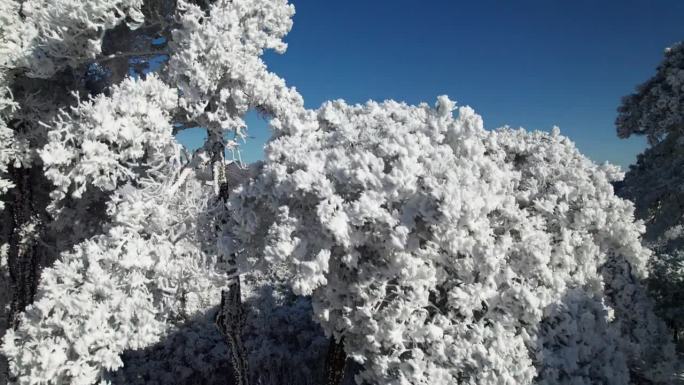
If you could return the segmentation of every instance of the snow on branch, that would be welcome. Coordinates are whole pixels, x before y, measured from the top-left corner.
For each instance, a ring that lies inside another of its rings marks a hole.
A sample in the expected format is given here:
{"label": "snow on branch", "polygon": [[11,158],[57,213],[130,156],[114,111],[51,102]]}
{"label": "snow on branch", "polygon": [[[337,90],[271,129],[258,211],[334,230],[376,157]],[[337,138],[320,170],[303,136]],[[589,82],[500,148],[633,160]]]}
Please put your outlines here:
{"label": "snow on branch", "polygon": [[123,183],[165,172],[179,152],[179,146],[172,135],[171,110],[176,107],[177,99],[176,92],[152,74],[144,80],[127,79],[122,83],[113,87],[111,96],[100,95],[90,100],[82,101],[68,112],[63,111],[53,123],[48,134],[50,140],[39,153],[45,168],[45,175],[57,186],[50,196],[56,201],[61,200],[68,194],[78,199],[89,186],[105,191],[113,191]]}
{"label": "snow on branch", "polygon": [[125,350],[145,348],[157,342],[175,327],[218,302],[225,275],[216,260],[211,238],[206,238],[211,230],[210,217],[203,217],[211,190],[196,180],[186,178],[180,189],[168,194],[169,188],[176,180],[143,182],[138,188],[128,184],[117,189],[107,209],[114,221],[104,234],[89,239],[62,255],[58,262],[43,271],[35,302],[21,315],[19,327],[5,334],[2,351],[10,360],[10,367],[20,384],[66,383],[80,385],[97,383],[107,372],[120,368],[123,363],[120,356]]}
{"label": "snow on branch", "polygon": [[665,57],[658,67],[655,75],[650,79],[638,87],[635,93],[623,98],[622,104],[618,110],[619,114],[616,120],[618,136],[625,138],[631,135],[646,135],[652,145],[664,139],[672,131],[681,132],[684,128],[684,44],[678,43],[665,50]]}
{"label": "snow on branch", "polygon": [[[194,121],[219,135],[229,131],[235,132],[240,136],[244,136],[245,124],[242,117],[253,107],[279,119],[296,119],[298,114],[305,114],[302,97],[292,88],[288,88],[283,80],[269,71],[260,56],[268,48],[280,53],[285,52],[286,46],[282,39],[292,26],[293,7],[284,0],[220,0],[213,3],[206,13],[198,6],[182,2],[181,28],[174,31],[170,47],[173,52],[168,65],[170,76],[180,90],[180,105],[190,121]],[[272,123],[274,129],[280,127],[278,119]]]}
{"label": "snow on branch", "polygon": [[0,6],[0,17],[9,24],[3,28],[0,37],[0,67],[25,68],[31,77],[48,78],[67,66],[76,66],[88,60],[92,60],[101,53],[102,40],[106,31],[124,22],[131,28],[135,28],[144,22],[144,16],[141,10],[144,0],[28,0],[24,1],[4,0]]}

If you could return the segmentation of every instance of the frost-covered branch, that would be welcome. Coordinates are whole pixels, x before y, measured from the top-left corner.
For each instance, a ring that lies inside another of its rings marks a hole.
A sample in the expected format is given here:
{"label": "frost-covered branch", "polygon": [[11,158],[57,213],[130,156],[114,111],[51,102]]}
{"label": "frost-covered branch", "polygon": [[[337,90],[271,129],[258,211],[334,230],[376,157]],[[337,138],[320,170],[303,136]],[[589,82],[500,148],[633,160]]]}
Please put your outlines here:
{"label": "frost-covered branch", "polygon": [[26,68],[33,77],[48,78],[67,66],[74,66],[87,60],[93,59],[101,52],[102,40],[106,31],[115,27],[121,23],[127,23],[129,27],[135,28],[144,22],[144,16],[141,11],[143,0],[91,0],[87,1],[75,0],[28,0],[20,2],[13,0],[5,0],[2,15],[13,19],[13,27],[6,29],[0,49],[6,65],[16,68]]}
{"label": "frost-covered branch", "polygon": [[684,47],[683,43],[678,43],[665,50],[665,58],[658,68],[655,75],[649,80],[637,87],[636,93],[624,97],[621,105],[618,110],[619,114],[616,121],[618,136],[625,138],[631,135],[646,135],[649,141],[653,145],[666,138],[668,134],[676,132],[680,134],[684,128]]}
{"label": "frost-covered branch", "polygon": [[176,92],[152,75],[145,80],[128,79],[113,88],[111,97],[101,95],[80,103],[69,112],[62,113],[48,134],[50,141],[40,152],[47,176],[57,188],[50,194],[57,202],[68,195],[79,198],[89,186],[105,191],[112,191],[122,184],[146,176],[142,172],[150,173],[173,166],[172,161],[180,152],[172,137],[172,128],[169,122],[171,113],[177,102]]}

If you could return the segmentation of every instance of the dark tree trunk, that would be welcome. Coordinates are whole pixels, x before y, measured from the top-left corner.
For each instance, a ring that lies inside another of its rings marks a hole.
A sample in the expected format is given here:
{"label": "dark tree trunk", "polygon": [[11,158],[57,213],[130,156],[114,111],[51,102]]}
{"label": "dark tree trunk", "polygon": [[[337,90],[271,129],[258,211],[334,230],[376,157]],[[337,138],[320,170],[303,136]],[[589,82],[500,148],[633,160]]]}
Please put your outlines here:
{"label": "dark tree trunk", "polygon": [[[6,329],[17,327],[19,314],[33,301],[39,281],[41,268],[45,263],[45,250],[39,245],[39,239],[43,236],[45,219],[43,206],[37,207],[43,196],[35,191],[41,184],[40,175],[43,171],[32,168],[10,168],[9,174],[15,186],[7,195],[5,211],[2,216],[4,220],[2,240],[8,243],[6,274],[3,278],[7,280],[2,286],[7,291],[1,298],[9,303],[0,303],[0,306],[7,306],[7,311],[3,313],[4,318],[0,324],[0,335],[4,335]],[[4,356],[0,354],[0,385],[5,385],[9,380],[9,375],[7,361]]]}
{"label": "dark tree trunk", "polygon": [[235,277],[228,289],[223,291],[219,311],[217,315],[216,322],[219,329],[226,339],[231,349],[232,361],[234,372],[236,385],[249,385],[249,374],[246,351],[242,339],[242,333],[246,319],[243,305],[241,299],[240,282],[239,277]]}
{"label": "dark tree trunk", "polygon": [[41,259],[38,254],[37,242],[43,226],[42,219],[35,209],[31,175],[32,169],[18,168],[11,171],[16,186],[12,191],[12,205],[8,208],[11,210],[12,230],[9,241],[8,260],[8,266],[11,289],[12,293],[11,298],[9,317],[9,323],[12,328],[17,327],[17,315],[21,312],[32,302],[37,288],[39,276],[39,268],[41,264]]}
{"label": "dark tree trunk", "polygon": [[343,382],[347,359],[346,353],[344,350],[344,338],[342,338],[338,341],[333,337],[331,337],[328,349],[325,366],[326,380],[326,385],[339,385]]}
{"label": "dark tree trunk", "polygon": [[[242,302],[240,277],[237,266],[236,255],[224,256],[228,265],[227,278],[229,285],[227,290],[223,290],[220,307],[216,319],[217,326],[226,339],[231,350],[231,359],[235,380],[235,385],[249,385],[250,381],[247,354],[242,338],[242,335],[246,321],[245,309]],[[218,200],[224,202],[228,199],[231,182],[227,177],[223,153],[224,147],[221,137],[210,137],[209,141],[213,144],[211,148],[214,182],[218,184]],[[217,233],[223,230],[221,226],[217,226]]]}

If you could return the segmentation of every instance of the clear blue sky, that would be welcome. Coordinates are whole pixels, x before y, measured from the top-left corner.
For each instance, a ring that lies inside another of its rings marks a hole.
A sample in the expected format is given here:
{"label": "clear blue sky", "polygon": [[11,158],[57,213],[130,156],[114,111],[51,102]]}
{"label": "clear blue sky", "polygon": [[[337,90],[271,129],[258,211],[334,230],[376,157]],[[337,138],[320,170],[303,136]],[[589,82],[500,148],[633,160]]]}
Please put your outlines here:
{"label": "clear blue sky", "polygon": [[[554,124],[576,142],[581,151],[597,162],[609,161],[626,167],[646,145],[642,138],[622,140],[615,136],[614,120],[620,99],[653,74],[665,47],[684,38],[684,0],[471,0],[467,1],[445,0],[352,0],[338,1],[292,0],[296,8],[293,31],[285,38],[290,47],[284,55],[268,54],[265,59],[270,68],[299,90],[310,108],[318,107],[325,100],[341,98],[354,103],[376,100],[395,99],[415,103],[424,101],[433,104],[437,95],[446,94],[462,105],[469,105],[482,115],[487,129],[506,125],[549,131]],[[251,141],[243,147],[245,159],[251,161],[261,157],[263,144],[269,136],[265,121],[249,116]],[[191,146],[199,140],[198,132],[185,133],[181,140]]]}

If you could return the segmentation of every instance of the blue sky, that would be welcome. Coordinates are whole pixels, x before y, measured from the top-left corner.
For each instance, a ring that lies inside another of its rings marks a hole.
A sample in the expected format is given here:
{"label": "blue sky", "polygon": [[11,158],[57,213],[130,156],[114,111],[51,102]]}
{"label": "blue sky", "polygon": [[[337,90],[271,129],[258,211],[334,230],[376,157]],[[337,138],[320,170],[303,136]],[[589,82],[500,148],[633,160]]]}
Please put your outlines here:
{"label": "blue sky", "polygon": [[[446,94],[462,105],[469,105],[482,115],[487,129],[507,125],[531,129],[550,130],[554,124],[576,142],[581,151],[597,162],[609,161],[626,167],[646,145],[643,138],[621,140],[615,135],[614,120],[620,99],[653,74],[665,47],[684,38],[684,1],[680,0],[491,0],[467,1],[445,0],[354,0],[336,1],[292,0],[296,8],[293,31],[286,37],[289,47],[285,55],[267,54],[265,59],[271,70],[283,77],[304,96],[307,107],[315,108],[326,100],[341,98],[353,103],[375,100],[395,99],[413,103],[426,102],[433,104],[438,95]],[[269,135],[266,123],[252,115],[249,119],[251,140],[243,147],[244,160],[251,161],[261,157],[263,144]],[[181,142],[195,146],[201,135],[198,130],[181,135]]]}

